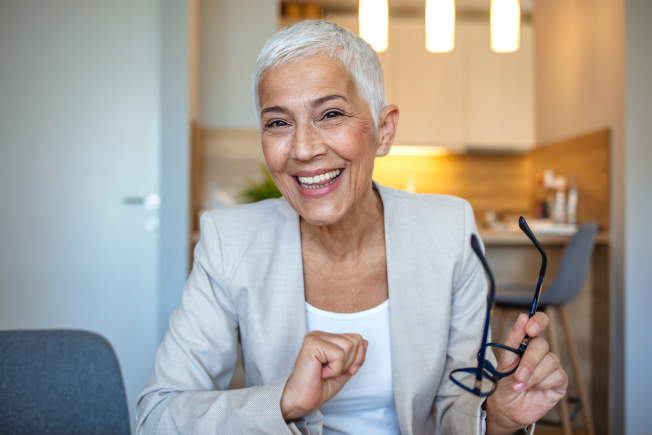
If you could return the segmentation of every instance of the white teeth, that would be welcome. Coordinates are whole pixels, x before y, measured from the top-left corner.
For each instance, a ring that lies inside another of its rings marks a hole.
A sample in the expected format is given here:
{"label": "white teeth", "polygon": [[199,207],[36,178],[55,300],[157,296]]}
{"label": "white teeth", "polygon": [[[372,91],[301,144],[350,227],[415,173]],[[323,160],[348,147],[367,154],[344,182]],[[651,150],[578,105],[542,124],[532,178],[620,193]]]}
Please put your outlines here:
{"label": "white teeth", "polygon": [[341,169],[335,170],[311,177],[297,177],[302,187],[310,189],[316,189],[324,187],[329,185],[336,181],[337,176],[341,173]]}

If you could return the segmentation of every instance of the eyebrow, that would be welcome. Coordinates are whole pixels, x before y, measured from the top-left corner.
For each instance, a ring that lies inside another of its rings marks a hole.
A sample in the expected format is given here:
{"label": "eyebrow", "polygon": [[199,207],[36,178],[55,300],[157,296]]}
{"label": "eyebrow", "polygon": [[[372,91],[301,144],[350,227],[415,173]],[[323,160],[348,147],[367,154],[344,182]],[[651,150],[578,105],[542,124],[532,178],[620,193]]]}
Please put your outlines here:
{"label": "eyebrow", "polygon": [[311,105],[313,106],[311,107],[316,107],[328,101],[337,99],[341,99],[345,101],[346,102],[348,102],[348,99],[342,95],[334,94],[335,95],[330,95],[322,97],[312,101]]}
{"label": "eyebrow", "polygon": [[[317,107],[325,103],[325,102],[337,99],[341,99],[348,102],[347,98],[341,95],[333,94],[316,99],[311,102],[311,107]],[[272,106],[261,110],[261,115],[268,113],[286,113],[287,109],[281,106]]]}
{"label": "eyebrow", "polygon": [[283,113],[287,111],[282,107],[280,106],[272,106],[274,107],[269,107],[264,109],[261,111],[261,115],[268,113]]}

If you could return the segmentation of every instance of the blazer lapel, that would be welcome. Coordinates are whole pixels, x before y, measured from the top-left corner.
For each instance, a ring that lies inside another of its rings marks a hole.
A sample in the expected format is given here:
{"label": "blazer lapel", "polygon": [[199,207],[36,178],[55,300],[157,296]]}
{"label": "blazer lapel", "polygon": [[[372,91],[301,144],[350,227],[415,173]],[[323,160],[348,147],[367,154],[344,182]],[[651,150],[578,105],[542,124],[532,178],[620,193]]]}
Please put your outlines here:
{"label": "blazer lapel", "polygon": [[297,356],[301,348],[307,330],[300,229],[298,215],[285,200],[281,208],[283,227],[277,228],[273,240],[275,252],[269,270],[275,272],[266,274],[266,282],[261,284],[261,288],[269,289],[258,295],[259,300],[250,306],[260,311],[250,314],[250,318],[254,317],[260,337],[271,337],[270,341],[259,347],[267,350],[269,354],[256,356],[265,360],[263,384],[291,374]]}
{"label": "blazer lapel", "polygon": [[418,220],[423,218],[410,216],[406,206],[402,201],[410,201],[391,194],[386,187],[375,184],[383,202],[388,285],[389,289],[392,369],[395,402],[402,434],[412,434],[416,428],[414,426],[415,408],[417,401],[432,400],[426,397],[420,397],[420,392],[425,391],[423,384],[428,377],[423,375],[434,370],[430,355],[437,350],[432,331],[439,329],[432,317],[437,317],[433,311],[430,296],[434,279],[433,273],[428,266],[428,261],[424,256],[423,244],[427,244],[419,230]]}

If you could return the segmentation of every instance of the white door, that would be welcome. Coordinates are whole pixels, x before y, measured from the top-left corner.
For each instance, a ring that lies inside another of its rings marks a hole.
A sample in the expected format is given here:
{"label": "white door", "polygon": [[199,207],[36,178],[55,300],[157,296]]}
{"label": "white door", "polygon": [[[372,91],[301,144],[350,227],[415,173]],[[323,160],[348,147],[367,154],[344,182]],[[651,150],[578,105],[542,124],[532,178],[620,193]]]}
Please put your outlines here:
{"label": "white door", "polygon": [[120,360],[133,421],[134,399],[152,371],[154,354],[159,340],[158,250],[157,209],[124,202],[124,198],[159,193],[160,131],[160,6],[158,0],[47,0],[0,1],[0,329],[47,328],[76,328],[99,332],[112,343]]}

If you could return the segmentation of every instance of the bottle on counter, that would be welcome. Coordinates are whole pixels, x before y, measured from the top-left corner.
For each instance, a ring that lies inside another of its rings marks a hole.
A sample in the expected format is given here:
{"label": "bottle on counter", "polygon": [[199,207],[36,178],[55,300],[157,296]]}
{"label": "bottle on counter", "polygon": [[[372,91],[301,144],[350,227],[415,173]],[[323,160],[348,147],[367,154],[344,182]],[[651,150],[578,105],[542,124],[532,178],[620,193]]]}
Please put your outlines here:
{"label": "bottle on counter", "polygon": [[552,218],[555,223],[566,223],[566,206],[567,208],[566,196],[567,180],[563,175],[559,175],[555,177],[555,195]]}
{"label": "bottle on counter", "polygon": [[555,179],[553,170],[545,170],[545,171],[537,175],[537,182],[538,190],[536,202],[536,208],[535,217],[538,219],[549,219],[553,210],[554,200],[554,181]]}
{"label": "bottle on counter", "polygon": [[567,223],[572,225],[577,224],[577,213],[578,193],[578,189],[575,180],[572,176],[569,181],[568,195],[567,208]]}

